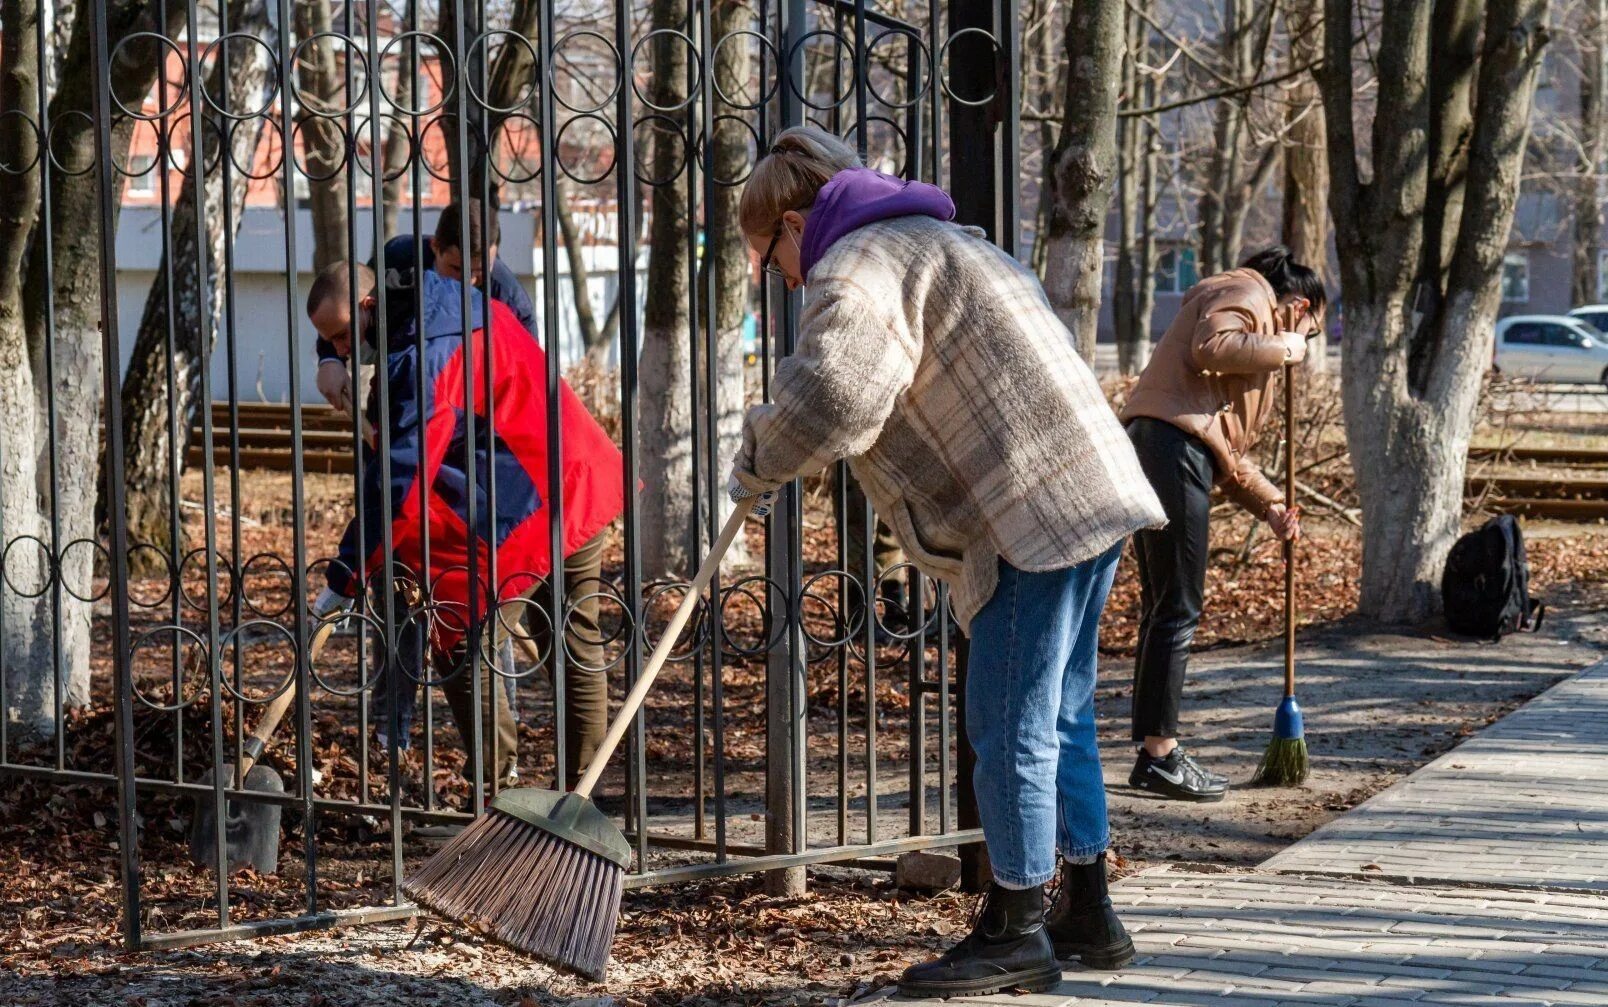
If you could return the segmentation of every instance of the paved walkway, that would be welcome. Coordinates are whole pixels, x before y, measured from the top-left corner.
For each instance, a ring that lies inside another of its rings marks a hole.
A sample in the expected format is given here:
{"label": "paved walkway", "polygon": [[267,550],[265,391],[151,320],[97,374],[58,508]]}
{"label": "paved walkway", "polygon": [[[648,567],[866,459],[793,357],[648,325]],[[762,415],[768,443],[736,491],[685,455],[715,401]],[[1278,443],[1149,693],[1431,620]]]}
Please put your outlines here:
{"label": "paved walkway", "polygon": [[[1204,873],[1165,867],[1123,880],[1112,893],[1140,951],[1134,966],[1115,974],[1073,970],[1051,992],[949,1001],[1037,1007],[1087,1007],[1139,1003],[1168,1007],[1404,1007],[1415,1005],[1608,1007],[1608,661],[1558,685],[1468,742],[1251,871]],[[921,1004],[883,994],[893,1004]]]}

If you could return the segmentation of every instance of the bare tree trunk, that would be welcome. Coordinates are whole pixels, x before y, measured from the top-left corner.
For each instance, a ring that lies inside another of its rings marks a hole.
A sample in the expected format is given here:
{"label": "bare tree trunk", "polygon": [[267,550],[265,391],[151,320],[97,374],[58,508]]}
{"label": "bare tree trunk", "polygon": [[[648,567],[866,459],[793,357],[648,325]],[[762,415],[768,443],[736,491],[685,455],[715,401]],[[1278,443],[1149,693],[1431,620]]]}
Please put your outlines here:
{"label": "bare tree trunk", "polygon": [[[404,187],[409,181],[408,163],[411,145],[408,134],[408,119],[398,113],[395,118],[388,120],[382,155],[382,234],[388,237],[396,235]],[[403,107],[411,107],[413,103],[413,82],[411,72],[401,72],[394,86],[397,104]],[[315,232],[320,228],[315,224]]]}
{"label": "bare tree trunk", "polygon": [[[1480,382],[1490,356],[1503,258],[1512,221],[1541,49],[1546,41],[1546,0],[1396,0],[1380,8],[1377,100],[1368,173],[1361,169],[1353,119],[1353,0],[1327,0],[1325,66],[1320,76],[1327,120],[1332,213],[1340,259],[1346,330],[1342,370],[1347,435],[1363,509],[1364,543],[1359,611],[1393,623],[1422,621],[1439,608],[1438,581],[1447,551],[1460,527],[1466,458]],[[1475,44],[1482,7],[1484,50]]]}
{"label": "bare tree trunk", "polygon": [[562,179],[555,179],[555,201],[554,214],[557,219],[570,268],[576,317],[588,359],[599,365],[605,357],[608,347],[592,307],[590,295],[590,277],[578,229],[574,220],[569,195],[569,183]]}
{"label": "bare tree trunk", "polygon": [[[303,147],[302,157],[308,177],[309,207],[313,232],[313,270],[315,274],[331,264],[350,258],[347,246],[350,223],[346,195],[346,181],[338,168],[346,157],[345,140],[338,121],[305,113],[299,121]],[[336,58],[336,47],[332,39],[326,38],[303,47],[296,69],[301,104],[327,110],[341,109],[350,103],[345,96],[345,80]],[[333,29],[329,0],[296,0],[294,18],[297,37],[304,40]],[[288,218],[294,221],[293,209]]]}
{"label": "bare tree trunk", "polygon": [[[742,424],[746,409],[742,336],[743,322],[751,302],[750,252],[738,221],[742,187],[716,183],[710,187],[704,213],[707,230],[700,280],[707,297],[713,287],[715,331],[705,334],[707,351],[714,354],[716,388],[704,392],[714,396],[717,469],[704,477],[718,486],[724,477],[724,466],[737,455],[742,443]],[[740,123],[729,119],[716,123],[710,162],[714,180],[740,178],[747,171],[749,131]],[[720,47],[714,67],[717,94],[739,95],[750,74],[750,46],[726,45]],[[753,9],[742,0],[712,0],[711,29],[714,40],[727,38],[754,28]],[[721,525],[733,506],[723,493],[716,494]],[[738,563],[746,555],[743,542],[737,539],[732,545]]]}
{"label": "bare tree trunk", "polygon": [[[1321,97],[1314,78],[1301,77],[1288,95],[1282,225],[1283,240],[1297,260],[1314,268],[1327,283],[1328,235],[1328,164]],[[1291,38],[1291,62],[1298,66],[1313,63],[1323,52],[1322,0],[1291,0],[1285,7],[1287,28]],[[1309,342],[1306,366],[1311,371],[1320,373],[1327,370],[1327,328]]]}
{"label": "bare tree trunk", "polygon": [[[249,165],[258,145],[263,119],[251,118],[238,123],[230,134],[230,150],[223,155],[216,132],[204,130],[199,134],[205,151],[191,158],[192,169],[182,185],[171,214],[170,243],[147,296],[128,371],[122,383],[127,529],[131,542],[147,543],[165,554],[184,545],[170,541],[179,502],[170,498],[169,479],[184,472],[195,411],[200,407],[202,369],[208,365],[224,310],[224,284],[219,273],[227,244],[238,232],[251,179],[232,165]],[[223,80],[224,60],[217,59],[205,87],[210,95],[225,95],[231,111],[260,108],[270,65],[261,46],[236,45],[229,52],[227,83]],[[277,43],[264,0],[231,0],[229,12],[230,31],[246,32],[274,47]],[[197,171],[203,176],[205,249],[197,248]],[[227,196],[232,234],[224,231],[224,164],[231,165]],[[175,401],[169,403],[169,372]],[[130,557],[151,556],[142,550]],[[205,301],[200,283],[206,281]]]}
{"label": "bare tree trunk", "polygon": [[1104,228],[1110,205],[1116,165],[1116,118],[1123,44],[1123,5],[1105,0],[1074,0],[1065,33],[1066,60],[1068,67],[1064,122],[1054,156],[1053,212],[1049,224],[1045,288],[1051,304],[1071,332],[1079,353],[1092,364],[1095,352],[1102,281]]}
{"label": "bare tree trunk", "polygon": [[[639,367],[641,478],[652,491],[639,495],[643,572],[647,577],[678,576],[687,572],[694,501],[692,497],[691,327],[688,315],[691,261],[688,173],[680,168],[687,155],[679,138],[662,131],[653,135],[650,172],[655,179],[675,178],[652,189],[647,292]],[[687,47],[668,34],[655,36],[648,57],[655,70],[648,83],[653,106],[678,107],[686,101]],[[686,10],[680,0],[652,0],[650,30],[667,31],[680,27]]]}
{"label": "bare tree trunk", "polygon": [[[31,403],[6,401],[7,414],[0,424],[0,457],[7,461],[5,496],[30,498],[37,507],[33,528],[54,550],[62,591],[46,591],[32,607],[6,605],[5,617],[30,620],[30,626],[6,625],[4,661],[18,687],[11,695],[20,729],[48,736],[54,733],[54,702],[60,687],[64,706],[83,706],[89,699],[91,605],[72,596],[93,594],[93,548],[67,548],[78,540],[94,540],[103,398],[100,296],[101,244],[115,238],[94,223],[100,219],[99,180],[92,101],[96,81],[90,43],[97,19],[77,17],[74,23],[57,90],[50,103],[51,147],[63,170],[53,172],[48,201],[53,240],[31,242],[22,289],[22,313],[29,366],[15,360],[16,344],[3,347],[8,378],[0,383],[6,397],[23,394],[25,386],[11,375],[31,375]],[[102,9],[111,52],[120,54],[111,69],[112,88],[126,107],[136,106],[151,89],[159,63],[157,43],[147,38],[120,45],[135,32],[173,33],[182,21],[182,8],[169,26],[156,23],[146,0],[109,0]],[[109,152],[114,163],[125,163],[133,122],[125,117],[114,127]],[[24,483],[11,483],[11,460],[33,455],[15,474],[33,470],[37,495]],[[53,401],[56,411],[56,439],[52,445],[44,412]],[[54,382],[45,382],[48,358]]]}
{"label": "bare tree trunk", "polygon": [[[1137,293],[1135,287],[1135,258],[1139,237],[1140,195],[1138,146],[1142,124],[1131,118],[1119,118],[1117,122],[1117,188],[1118,234],[1113,295],[1113,317],[1119,372],[1125,375],[1138,373],[1133,361],[1138,334],[1135,316]],[[1128,10],[1125,16],[1126,51],[1122,61],[1121,94],[1126,104],[1135,105],[1140,98],[1136,95],[1138,19],[1136,11]]]}
{"label": "bare tree trunk", "polygon": [[[1148,117],[1136,124],[1142,130],[1144,153],[1142,161],[1139,204],[1141,212],[1140,231],[1135,270],[1136,299],[1135,324],[1139,336],[1134,346],[1135,356],[1132,362],[1135,374],[1141,372],[1148,364],[1153,344],[1152,325],[1155,302],[1155,276],[1158,256],[1156,237],[1158,199],[1156,178],[1161,149],[1160,137],[1154,117]],[[1147,108],[1156,104],[1157,80],[1147,75],[1142,89],[1143,103]],[[1153,51],[1147,44],[1142,50],[1147,55]]]}
{"label": "bare tree trunk", "polygon": [[1603,101],[1608,85],[1608,0],[1588,0],[1584,37],[1580,47],[1583,66],[1579,100],[1582,135],[1581,176],[1575,188],[1573,220],[1573,252],[1571,298],[1574,305],[1594,303],[1608,297],[1608,291],[1600,287],[1602,247],[1602,184],[1603,158],[1608,152],[1608,109]]}
{"label": "bare tree trunk", "polygon": [[[0,547],[20,538],[40,535],[40,515],[36,493],[38,436],[33,373],[22,306],[22,273],[29,240],[38,214],[41,171],[29,169],[10,176],[0,190]],[[48,679],[34,673],[38,662],[49,660],[48,641],[37,641],[40,602],[23,596],[12,585],[21,586],[25,594],[46,581],[40,551],[23,544],[7,552],[5,578],[0,584],[0,656],[9,699],[28,728],[48,735],[52,727],[52,694]],[[4,0],[0,7],[0,117],[0,149],[12,164],[33,164],[42,152],[34,125],[45,121],[39,92],[40,54],[36,36],[41,5],[34,0]],[[0,717],[12,718],[12,709],[4,709]]]}

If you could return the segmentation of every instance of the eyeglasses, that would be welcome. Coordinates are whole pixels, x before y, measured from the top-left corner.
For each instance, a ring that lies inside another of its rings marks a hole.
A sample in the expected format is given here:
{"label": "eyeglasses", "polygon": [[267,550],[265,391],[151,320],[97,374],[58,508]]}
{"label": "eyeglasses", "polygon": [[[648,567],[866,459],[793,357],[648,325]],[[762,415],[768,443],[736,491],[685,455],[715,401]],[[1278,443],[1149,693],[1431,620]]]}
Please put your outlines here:
{"label": "eyeglasses", "polygon": [[761,261],[761,272],[785,280],[786,276],[783,270],[772,261],[773,255],[782,233],[782,229],[779,225]]}

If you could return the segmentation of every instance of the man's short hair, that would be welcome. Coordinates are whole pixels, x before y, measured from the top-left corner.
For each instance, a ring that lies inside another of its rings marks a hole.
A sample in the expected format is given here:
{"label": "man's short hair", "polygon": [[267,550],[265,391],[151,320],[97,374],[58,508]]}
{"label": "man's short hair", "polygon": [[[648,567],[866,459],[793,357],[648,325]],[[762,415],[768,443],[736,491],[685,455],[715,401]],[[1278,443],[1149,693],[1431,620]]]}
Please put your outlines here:
{"label": "man's short hair", "polygon": [[309,290],[306,303],[306,312],[310,318],[322,304],[332,299],[349,304],[352,290],[351,282],[354,269],[361,299],[375,289],[376,279],[374,271],[365,264],[341,260],[326,267],[317,274]]}
{"label": "man's short hair", "polygon": [[[498,212],[495,201],[483,212],[484,203],[478,198],[470,198],[467,203],[468,211],[467,218],[470,246],[477,254],[483,254],[487,247],[500,245],[500,226]],[[464,204],[455,201],[444,207],[438,218],[432,241],[443,251],[461,248],[462,226],[465,219]]]}

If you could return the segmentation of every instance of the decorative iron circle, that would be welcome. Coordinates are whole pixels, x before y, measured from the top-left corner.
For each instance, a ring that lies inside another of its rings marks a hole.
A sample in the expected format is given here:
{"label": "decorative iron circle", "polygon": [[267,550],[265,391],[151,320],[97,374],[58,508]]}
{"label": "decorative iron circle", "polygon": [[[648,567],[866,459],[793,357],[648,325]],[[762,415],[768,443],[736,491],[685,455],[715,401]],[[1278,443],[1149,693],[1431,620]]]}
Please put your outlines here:
{"label": "decorative iron circle", "polygon": [[[450,171],[450,160],[435,166],[424,153],[430,148],[426,138],[431,129],[440,131],[443,152],[451,148],[456,140],[447,131],[456,118],[451,112],[435,116],[421,129],[418,143],[419,163],[432,178],[452,185],[456,182]],[[483,153],[484,145],[477,131],[470,131],[466,137],[469,163],[475,162]]]}
{"label": "decorative iron circle", "polygon": [[[736,122],[748,131],[753,141],[756,156],[756,160],[750,163],[746,172],[738,178],[733,180],[723,179],[710,171],[711,180],[721,187],[730,187],[744,184],[750,178],[757,163],[757,157],[760,152],[760,140],[757,128],[743,117],[731,114],[724,114],[714,117],[711,123],[712,128],[717,128],[722,121]],[[704,162],[706,155],[706,135],[700,135],[697,150],[700,162]]]}
{"label": "decorative iron circle", "polygon": [[428,32],[413,30],[395,35],[382,50],[377,62],[382,66],[394,47],[409,39],[427,40],[436,48],[438,55],[437,65],[441,71],[440,97],[435,104],[418,108],[410,107],[393,97],[382,84],[379,89],[381,97],[398,112],[407,116],[422,116],[432,114],[444,107],[454,95],[458,77],[457,67],[450,49],[439,36]]}
{"label": "decorative iron circle", "polygon": [[[403,176],[410,168],[416,153],[414,138],[408,121],[403,117],[390,113],[381,113],[381,121],[401,126],[402,139],[406,143],[407,155],[395,170],[383,173],[382,183],[392,181]],[[358,155],[357,148],[365,134],[369,133],[369,117],[354,122],[351,134],[351,161],[366,176],[372,177],[371,158]],[[382,143],[380,157],[382,165],[385,157],[384,143],[393,135],[387,125],[381,132]]]}
{"label": "decorative iron circle", "polygon": [[[762,51],[760,63],[760,95],[754,103],[744,103],[736,101],[723,90],[717,74],[712,81],[714,91],[721,101],[729,107],[741,111],[758,111],[771,101],[781,86],[778,74],[773,74],[768,91],[764,86],[764,60]],[[774,64],[779,64],[779,56],[773,42],[762,33],[749,29],[744,29],[724,36],[717,42],[709,58],[717,67],[721,48],[733,39],[746,36],[757,39],[762,50],[769,50]]]}
{"label": "decorative iron circle", "polygon": [[348,93],[356,85],[356,94],[345,107],[332,110],[323,110],[308,102],[298,83],[298,75],[294,73],[287,74],[292,97],[307,116],[328,119],[341,119],[357,110],[367,94],[370,78],[368,57],[355,40],[344,34],[332,30],[313,34],[304,39],[292,50],[290,61],[292,69],[301,62],[303,50],[325,38],[339,41],[345,44],[349,60],[354,56],[363,71],[360,80],[347,84]]}
{"label": "decorative iron circle", "polygon": [[[822,595],[815,594],[813,589],[818,582],[831,578],[837,578],[843,586],[859,593],[861,612],[866,610],[865,600],[866,590],[859,578],[844,570],[830,569],[815,574],[802,583],[793,615],[806,642],[829,651],[850,644],[863,627],[864,616],[850,625],[845,612],[840,612],[836,602]],[[810,601],[814,601],[825,606],[831,614],[833,624],[843,627],[842,636],[835,639],[818,637],[809,628],[805,618],[804,605]]]}
{"label": "decorative iron circle", "polygon": [[[240,596],[243,606],[257,616],[268,619],[278,619],[291,609],[294,590],[294,580],[289,563],[281,556],[272,552],[263,552],[250,557],[242,566],[240,572]],[[247,587],[249,578],[253,576],[267,576],[267,574],[254,574],[252,569],[260,563],[269,564],[277,564],[284,577],[286,592],[286,599],[281,607],[271,612],[266,610],[253,599]]]}
{"label": "decorative iron circle", "polygon": [[[175,637],[175,656],[177,656],[178,642],[180,637],[189,637],[200,654],[199,663],[204,666],[205,674],[202,681],[210,683],[211,669],[211,655],[202,637],[194,631],[181,625],[163,624],[146,630],[132,642],[129,649],[128,666],[130,670],[130,689],[135,698],[148,707],[158,712],[175,712],[187,708],[209,692],[209,688],[200,691],[190,699],[172,704],[164,704],[153,702],[142,693],[132,673],[135,655],[150,640],[161,634],[169,634]],[[175,699],[182,695],[184,684],[184,663],[181,657]]]}
{"label": "decorative iron circle", "polygon": [[[496,145],[499,151],[509,151],[514,149],[514,145],[507,141],[512,139],[509,133],[511,124],[518,122],[528,123],[540,140],[540,127],[536,118],[524,112],[515,112],[503,118],[498,125],[498,134],[505,141]],[[501,180],[519,186],[540,177],[542,167],[538,156],[536,166],[528,175],[513,175],[505,171],[494,157],[490,162],[490,168]],[[514,155],[517,163],[523,163],[522,159]]]}
{"label": "decorative iron circle", "polygon": [[[267,619],[254,619],[242,622],[225,633],[219,642],[219,652],[223,652],[232,644],[239,644],[243,652],[247,648],[244,635],[247,630],[256,627],[265,627],[270,631],[269,635],[280,635],[289,647],[293,658],[299,651],[295,637],[291,629],[276,621]],[[295,680],[297,662],[293,659],[283,679],[266,695],[254,699],[234,687],[227,676],[220,675],[221,689],[229,697],[249,705],[258,705],[270,702],[284,692]]]}
{"label": "decorative iron circle", "polygon": [[[230,120],[240,121],[264,116],[273,105],[278,95],[280,83],[280,68],[273,48],[260,36],[246,32],[233,32],[219,36],[205,48],[197,65],[198,69],[206,65],[207,60],[215,55],[215,50],[236,38],[244,39],[262,48],[267,55],[267,66],[272,74],[272,82],[267,91],[267,97],[258,109],[245,114],[231,112],[215,101],[207,86],[203,84],[201,91],[205,103],[219,114]],[[203,74],[203,80],[210,79],[210,74]]]}
{"label": "decorative iron circle", "polygon": [[[179,59],[181,74],[172,104],[164,107],[149,115],[130,109],[124,104],[115,87],[109,89],[112,101],[123,114],[135,119],[149,121],[165,118],[182,105],[188,96],[189,84],[189,68],[184,59],[184,54],[173,40],[156,32],[142,31],[131,33],[120,40],[112,50],[108,61],[110,77],[116,80],[119,57],[125,47],[141,39],[153,39]],[[159,70],[157,87],[164,87],[169,83],[166,72],[166,53],[158,61]]]}
{"label": "decorative iron circle", "polygon": [[[707,599],[700,596],[695,609],[688,621],[692,629],[691,642],[684,651],[677,653],[673,648],[667,659],[671,662],[684,662],[703,649],[709,638],[711,620],[709,615]],[[671,582],[656,586],[647,596],[642,609],[644,613],[650,610],[660,597],[674,591],[686,592],[691,585],[685,582]],[[651,650],[657,648],[658,642],[652,636],[645,616],[642,634],[644,644]]]}
{"label": "decorative iron circle", "polygon": [[485,48],[487,53],[481,56],[482,72],[489,56],[489,39],[494,36],[505,36],[523,46],[533,66],[539,62],[534,47],[526,36],[521,33],[506,29],[493,29],[482,33],[472,42],[465,54],[464,72],[465,84],[469,97],[480,108],[495,114],[510,114],[527,104],[536,91],[535,77],[527,81],[525,90],[511,105],[504,107],[491,105],[475,87],[475,74],[472,69],[478,50]]}
{"label": "decorative iron circle", "polygon": [[[791,74],[787,74],[789,90],[805,107],[819,111],[832,111],[839,107],[853,95],[858,75],[858,70],[850,71],[848,86],[842,94],[834,95],[831,104],[817,104],[800,90],[799,82],[795,81]],[[848,54],[850,67],[855,65],[853,44],[839,32],[831,29],[816,29],[802,35],[788,50],[788,59],[790,63],[795,57],[801,57],[801,49],[814,37],[821,36],[833,38],[838,44],[837,49]]]}
{"label": "decorative iron circle", "polygon": [[[509,637],[528,640],[536,647],[538,653],[535,659],[536,669],[545,665],[550,655],[539,647],[536,631],[525,626],[525,616],[517,613],[537,612],[546,626],[546,635],[549,640],[554,639],[552,619],[544,607],[530,597],[515,597],[500,604],[495,611],[495,631],[507,633]],[[528,672],[503,676],[510,678],[523,678]],[[510,618],[509,612],[516,613]]]}
{"label": "decorative iron circle", "polygon": [[[880,115],[870,115],[865,119],[866,124],[883,123],[890,127],[898,138],[903,157],[903,161],[897,174],[903,178],[909,178],[911,163],[911,146],[907,135],[899,123],[889,117]],[[858,121],[848,126],[841,138],[852,143],[851,138],[861,127]],[[867,136],[867,145],[869,148],[869,136]]]}
{"label": "decorative iron circle", "polygon": [[[568,643],[572,632],[587,643],[605,650],[615,643],[633,638],[636,628],[635,617],[616,584],[599,577],[581,579],[569,589],[570,599],[565,608],[562,630],[567,663],[589,673],[605,673],[621,665],[629,652],[629,647],[622,648],[620,652],[600,665],[592,665],[576,656]],[[579,629],[572,630],[572,617],[583,603],[598,598],[600,611],[604,601],[618,606],[620,615],[618,627],[610,634],[593,639],[586,638]],[[599,589],[578,595],[574,594],[574,587],[595,582],[599,585]]]}
{"label": "decorative iron circle", "polygon": [[[507,681],[521,681],[540,671],[550,655],[538,649],[538,657],[529,668],[522,671],[517,670],[517,656],[523,652],[514,642],[515,638],[530,640],[534,644],[534,634],[519,630],[520,620],[517,616],[510,623],[503,611],[511,609],[527,608],[540,611],[541,607],[529,598],[515,598],[501,604],[495,611],[492,622],[481,626],[482,635],[489,633],[492,641],[490,646],[482,645],[479,649],[481,662],[494,677]],[[504,645],[516,656],[516,663],[505,671],[497,660]],[[543,619],[548,617],[543,610]]]}
{"label": "decorative iron circle", "polygon": [[635,144],[638,154],[635,174],[640,183],[653,188],[674,183],[686,169],[691,156],[690,144],[680,125],[666,114],[652,114],[638,119],[633,125],[633,134],[645,124],[653,122],[665,124],[664,128],[675,135],[681,146],[681,160],[676,166],[675,171],[663,178],[650,177],[642,168],[640,153],[646,146],[639,141]]}
{"label": "decorative iron circle", "polygon": [[127,597],[131,603],[143,608],[156,608],[161,606],[171,598],[175,589],[175,578],[172,560],[168,554],[151,543],[139,542],[131,545],[126,553],[128,566],[133,566],[132,558],[139,552],[146,551],[153,553],[166,570],[166,588],[160,596],[150,601],[144,601],[134,596],[132,589],[134,581],[130,581]]}
{"label": "decorative iron circle", "polygon": [[[33,535],[22,535],[11,539],[0,554],[0,578],[19,598],[32,599],[41,597],[49,590],[57,575],[56,562],[49,545],[40,537]],[[18,587],[12,578],[12,548],[23,542],[31,542],[36,544],[40,551],[44,573],[43,581],[38,590],[31,593]]]}
{"label": "decorative iron circle", "polygon": [[[343,124],[330,117],[311,115],[298,120],[293,126],[292,132],[291,155],[293,168],[303,176],[313,182],[322,182],[330,180],[344,170],[351,156],[352,148],[350,137]],[[342,141],[338,146],[340,153],[339,159],[327,173],[314,174],[303,161],[305,154],[314,145],[296,142],[304,127],[310,122],[322,122],[322,128],[330,128],[340,131]],[[295,150],[300,147],[303,155],[298,156]]]}
{"label": "decorative iron circle", "polygon": [[[237,157],[234,146],[234,129],[250,125],[243,121],[230,122],[227,127],[227,143],[230,165],[243,177],[252,181],[265,181],[276,176],[282,167],[284,154],[283,131],[277,119],[272,117],[264,117],[261,124],[264,129],[272,128],[278,140],[271,166],[256,174],[251,166],[242,166]],[[261,136],[257,146],[261,146]],[[255,156],[253,152],[247,156]]]}
{"label": "decorative iron circle", "polygon": [[[398,665],[400,671],[410,682],[427,687],[441,686],[453,680],[469,666],[469,662],[462,658],[448,671],[439,678],[432,678],[429,671],[432,665],[431,626],[439,617],[462,608],[450,603],[441,603],[430,601],[420,605],[412,610],[397,626],[399,641],[402,633],[420,633],[419,671]],[[454,631],[464,635],[468,627],[463,624],[462,615],[452,617],[457,624]],[[393,649],[400,655],[403,648],[399,645]]]}
{"label": "decorative iron circle", "polygon": [[[31,171],[39,162],[44,153],[44,133],[38,122],[19,109],[7,109],[0,112],[0,122],[14,116],[22,119],[35,136],[35,146],[32,159],[26,164],[15,168],[5,162],[0,162],[0,175],[24,175]],[[0,156],[4,156],[6,152],[0,152]]]}
{"label": "decorative iron circle", "polygon": [[592,113],[572,117],[561,126],[554,140],[554,155],[555,163],[563,174],[579,185],[586,186],[598,184],[609,177],[615,167],[612,156],[605,171],[595,177],[584,177],[576,175],[564,164],[561,156],[564,137],[568,130],[577,123],[585,121],[594,121],[600,124],[609,138],[609,143],[604,147],[612,153],[615,147],[616,137],[612,125],[602,116]]}
{"label": "decorative iron circle", "polygon": [[[390,648],[385,638],[383,627],[368,613],[354,609],[346,612],[337,612],[312,622],[308,636],[309,644],[305,654],[310,677],[321,688],[333,695],[343,697],[357,696],[372,689],[380,679],[389,660]],[[351,619],[373,631],[375,649],[371,675],[366,680],[360,670],[359,677],[360,684],[350,689],[343,689],[332,685],[321,675],[311,650],[311,639],[327,624],[338,624]]]}
{"label": "decorative iron circle", "polygon": [[[97,557],[104,559],[108,568],[110,567],[110,554],[108,549],[95,539],[85,537],[71,541],[63,549],[57,561],[61,571],[62,590],[76,600],[93,604],[105,598],[110,591],[110,577],[98,593],[82,594],[75,590],[68,582],[65,572],[69,555],[75,547],[87,545],[95,551]],[[94,577],[95,559],[92,558],[89,565],[92,591]]]}
{"label": "decorative iron circle", "polygon": [[[741,657],[755,657],[769,652],[785,640],[787,627],[785,618],[778,624],[772,613],[777,610],[768,601],[771,590],[775,592],[781,603],[779,610],[785,613],[789,607],[786,591],[777,580],[761,575],[752,575],[723,588],[721,604],[721,637],[724,650]],[[740,596],[752,601],[761,613],[763,644],[752,649],[737,644],[727,627],[727,609],[733,599]],[[758,583],[766,586],[765,598],[758,597],[749,585]]]}
{"label": "decorative iron circle", "polygon": [[[594,29],[579,29],[563,34],[552,46],[546,82],[556,103],[569,111],[581,115],[589,115],[602,112],[618,96],[622,83],[624,71],[620,52],[611,39]],[[562,89],[558,87],[555,78],[560,51],[567,42],[581,37],[592,37],[602,42],[612,58],[611,63],[615,70],[614,79],[605,96],[594,106],[584,107],[571,104],[562,97]]]}
{"label": "decorative iron circle", "polygon": [[[914,599],[906,608],[905,614],[911,627],[902,633],[896,632],[886,625],[877,610],[879,604],[885,607],[890,604],[889,600],[881,595],[880,587],[884,582],[893,581],[897,583],[899,579],[896,575],[905,570],[914,571],[918,576],[916,588],[918,593],[925,595],[926,578],[912,562],[906,561],[886,567],[877,578],[877,589],[871,608],[876,625],[890,638],[897,641],[910,641],[931,629],[938,613],[938,607],[936,603],[932,609],[927,609],[923,598]],[[914,624],[908,617],[916,610],[922,611],[923,617],[919,624]]]}
{"label": "decorative iron circle", "polygon": [[[206,547],[197,547],[184,555],[179,564],[179,579],[181,598],[184,603],[197,611],[204,612],[209,610],[206,599],[197,600],[192,598],[185,586],[185,573],[192,561],[200,556],[205,564]],[[230,579],[229,587],[218,600],[220,608],[228,604],[233,597],[238,578],[229,558],[214,550],[216,554],[216,568],[221,572],[227,572]]]}
{"label": "decorative iron circle", "polygon": [[194,117],[186,111],[159,132],[159,151],[170,167],[184,178],[190,178],[194,170],[195,157],[191,156],[198,144],[205,162],[202,169],[203,175],[214,173],[222,160],[226,140],[224,130],[218,121],[204,117],[200,120],[206,130],[210,130],[215,141],[209,155],[204,137],[196,133],[192,125],[190,132],[191,143],[181,166],[175,158],[175,151],[185,152],[186,147],[172,143],[171,135],[186,123],[193,123]]}
{"label": "decorative iron circle", "polygon": [[957,39],[973,34],[980,35],[987,39],[993,48],[997,60],[1001,51],[999,43],[993,34],[980,27],[968,27],[950,35],[943,44],[938,54],[939,86],[946,97],[959,104],[971,107],[981,107],[992,103],[998,93],[998,86],[986,96],[979,99],[967,99],[956,95],[950,86],[942,68],[952,45]]}
{"label": "decorative iron circle", "polygon": [[686,98],[676,104],[665,106],[658,105],[645,96],[633,73],[632,80],[632,89],[638,100],[651,111],[659,113],[670,113],[689,107],[696,99],[702,85],[704,69],[696,43],[685,33],[677,29],[664,28],[654,30],[642,36],[632,48],[632,67],[641,63],[640,55],[642,47],[659,36],[678,39],[688,48],[689,64],[696,72],[694,80],[688,85]]}
{"label": "decorative iron circle", "polygon": [[72,117],[82,118],[93,130],[94,122],[89,114],[80,110],[68,110],[55,118],[45,136],[45,149],[52,167],[61,174],[70,177],[86,175],[96,167],[96,157],[94,153],[89,153],[86,166],[77,171],[69,169],[57,155],[55,148],[55,139],[61,133],[64,121]]}
{"label": "decorative iron circle", "polygon": [[874,83],[874,77],[868,77],[866,84],[867,93],[879,103],[890,109],[899,110],[911,108],[923,100],[927,95],[932,83],[932,61],[930,48],[917,32],[910,28],[897,26],[881,31],[868,42],[866,51],[868,64],[875,48],[882,40],[892,35],[903,35],[909,38],[911,43],[918,47],[920,53],[925,59],[921,66],[929,69],[920,80],[920,85],[907,100],[900,102],[890,100],[879,92]]}

